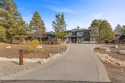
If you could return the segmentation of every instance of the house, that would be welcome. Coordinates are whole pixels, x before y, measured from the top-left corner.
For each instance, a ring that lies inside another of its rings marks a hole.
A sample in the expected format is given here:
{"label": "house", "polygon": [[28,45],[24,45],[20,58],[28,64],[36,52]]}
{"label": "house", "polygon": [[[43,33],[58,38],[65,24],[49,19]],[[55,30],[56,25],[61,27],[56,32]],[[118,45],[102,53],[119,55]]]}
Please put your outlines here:
{"label": "house", "polygon": [[124,34],[116,33],[115,34],[115,38],[114,43],[117,44],[121,44],[125,43],[125,35]]}
{"label": "house", "polygon": [[94,36],[91,35],[91,30],[89,29],[80,29],[78,26],[78,28],[70,30],[67,31],[68,35],[65,36],[65,42],[68,43],[96,43]]}
{"label": "house", "polygon": [[48,32],[42,35],[42,44],[57,44],[57,37],[56,37],[54,32]]}

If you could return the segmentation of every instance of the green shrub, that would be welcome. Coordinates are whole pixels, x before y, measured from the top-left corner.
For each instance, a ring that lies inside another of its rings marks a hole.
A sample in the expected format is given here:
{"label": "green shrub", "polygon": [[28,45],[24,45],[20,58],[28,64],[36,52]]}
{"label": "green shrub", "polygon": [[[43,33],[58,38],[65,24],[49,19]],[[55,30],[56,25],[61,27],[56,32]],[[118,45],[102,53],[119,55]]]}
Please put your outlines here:
{"label": "green shrub", "polygon": [[36,39],[31,42],[31,46],[28,47],[28,53],[32,53],[32,52],[36,54],[37,51],[39,53],[44,52],[44,48],[37,48],[40,44],[39,40]]}
{"label": "green shrub", "polygon": [[35,48],[38,46],[39,46],[40,43],[39,40],[36,39],[32,41],[31,44],[32,47]]}

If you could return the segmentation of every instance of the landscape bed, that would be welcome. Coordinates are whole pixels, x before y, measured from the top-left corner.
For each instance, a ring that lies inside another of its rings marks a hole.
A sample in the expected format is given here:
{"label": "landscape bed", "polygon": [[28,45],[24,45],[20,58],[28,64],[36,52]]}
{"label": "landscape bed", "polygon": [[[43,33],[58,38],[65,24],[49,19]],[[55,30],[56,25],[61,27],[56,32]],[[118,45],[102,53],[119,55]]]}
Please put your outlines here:
{"label": "landscape bed", "polygon": [[[104,62],[103,60],[102,62],[104,65],[107,71],[111,81],[114,82],[119,82],[117,83],[125,82],[125,66],[116,65]],[[107,45],[104,47],[110,47],[108,48],[112,51],[107,52],[103,50],[97,49],[98,48],[94,49],[96,53],[97,52],[104,54],[107,54],[111,57],[115,59],[118,59],[122,61],[125,61],[125,55],[119,53],[120,50],[125,50],[125,45],[121,45],[117,48],[112,48],[112,45]]]}
{"label": "landscape bed", "polygon": [[[17,58],[18,60],[19,56],[19,50],[24,50],[24,58],[32,59],[35,58],[46,59],[52,56],[49,56],[49,54],[56,54],[61,53],[65,51],[66,51],[67,47],[66,45],[39,45],[43,47],[44,51],[42,52],[36,52],[36,54],[32,52],[31,54],[31,52],[29,53],[26,52],[25,54],[25,52],[28,48],[30,45],[20,44],[14,44],[0,43],[0,57],[10,58],[8,59]],[[26,62],[22,65],[19,65],[19,63],[14,61],[0,61],[0,80],[1,78],[2,77],[7,76],[15,73],[16,74],[18,72],[23,71],[28,69],[32,69],[36,67],[42,65],[38,63],[40,62]],[[12,47],[10,48],[5,48],[7,47]]]}
{"label": "landscape bed", "polygon": [[[41,52],[35,52],[37,53],[32,52],[28,52],[29,46],[31,45],[27,45],[13,44],[0,44],[0,57],[13,58],[19,58],[19,50],[24,50],[24,58],[30,58],[28,59],[37,58],[45,59],[49,57],[49,54],[56,54],[66,51],[67,47],[66,45],[40,45],[43,47],[43,51]],[[9,46],[10,46],[12,47],[10,48],[5,48]]]}

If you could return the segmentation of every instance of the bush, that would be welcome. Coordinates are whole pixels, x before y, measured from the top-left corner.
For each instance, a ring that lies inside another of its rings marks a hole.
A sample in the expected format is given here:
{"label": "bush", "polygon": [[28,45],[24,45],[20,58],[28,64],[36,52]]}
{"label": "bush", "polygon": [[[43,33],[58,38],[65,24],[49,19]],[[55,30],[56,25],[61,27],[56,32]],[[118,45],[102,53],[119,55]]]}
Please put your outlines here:
{"label": "bush", "polygon": [[28,47],[28,53],[35,53],[35,55],[37,51],[38,53],[41,52],[39,53],[44,52],[44,48],[37,48],[40,44],[39,40],[35,40],[37,39],[33,40],[31,43],[31,46]]}
{"label": "bush", "polygon": [[35,48],[38,46],[39,46],[40,43],[39,40],[36,39],[32,41],[31,44],[32,47]]}

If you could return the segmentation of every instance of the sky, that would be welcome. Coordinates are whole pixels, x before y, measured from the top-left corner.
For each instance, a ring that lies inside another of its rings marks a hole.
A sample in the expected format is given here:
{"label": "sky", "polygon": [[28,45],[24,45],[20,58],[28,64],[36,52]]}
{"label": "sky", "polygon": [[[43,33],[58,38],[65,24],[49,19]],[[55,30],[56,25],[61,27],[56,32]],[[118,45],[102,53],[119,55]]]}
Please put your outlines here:
{"label": "sky", "polygon": [[76,26],[79,26],[81,28],[85,28],[87,29],[90,25],[94,19],[103,19],[108,20],[108,21],[111,25],[113,29],[114,29],[117,24],[124,25],[125,25],[125,0],[13,0],[16,2],[18,9],[22,16],[24,20],[29,24],[35,11],[38,11],[45,24],[46,30],[49,31],[53,31],[52,26],[52,21],[56,20],[55,19],[55,14],[60,13],[64,13],[65,17],[65,19],[67,26],[67,30],[73,29],[78,27]]}

